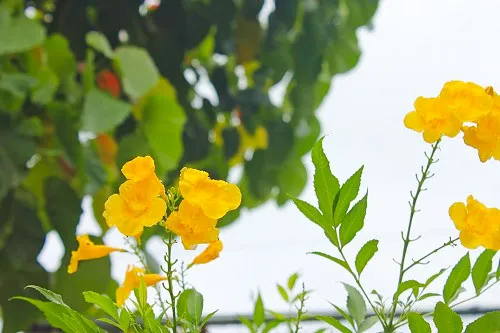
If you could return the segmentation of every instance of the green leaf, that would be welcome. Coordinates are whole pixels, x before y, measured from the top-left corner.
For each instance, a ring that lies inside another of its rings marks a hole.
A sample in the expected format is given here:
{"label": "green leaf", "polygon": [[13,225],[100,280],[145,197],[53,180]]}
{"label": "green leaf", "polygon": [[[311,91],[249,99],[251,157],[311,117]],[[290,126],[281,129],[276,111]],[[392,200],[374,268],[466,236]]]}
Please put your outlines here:
{"label": "green leaf", "polygon": [[438,330],[438,333],[461,333],[463,326],[460,316],[445,304],[442,302],[438,302],[435,307],[434,312],[434,322]]}
{"label": "green leaf", "polygon": [[428,278],[424,284],[425,287],[429,286],[434,280],[443,274],[446,270],[447,269],[442,269],[437,273]]}
{"label": "green leaf", "polygon": [[470,263],[469,252],[463,256],[452,270],[444,286],[443,293],[443,297],[445,304],[449,304],[451,300],[461,286],[464,281],[466,281],[469,276],[471,268]]}
{"label": "green leaf", "polygon": [[197,326],[200,323],[203,310],[203,296],[199,292],[194,289],[185,289],[179,296],[177,303],[177,308],[179,315],[184,318],[189,322]]}
{"label": "green leaf", "polygon": [[360,27],[369,23],[374,15],[378,6],[379,0],[360,0],[356,1],[342,1],[347,6],[348,12],[348,23],[352,28],[356,28]]}
{"label": "green leaf", "polygon": [[284,287],[278,284],[277,287],[278,290],[280,294],[284,301],[288,302],[289,301],[289,297],[287,292]]}
{"label": "green leaf", "polygon": [[94,304],[97,306],[112,318],[116,320],[116,321],[120,321],[120,318],[118,314],[118,307],[107,295],[103,295],[96,293],[92,291],[85,291],[83,294],[85,301],[89,303]]}
{"label": "green leaf", "polygon": [[323,137],[315,144],[312,150],[312,160],[315,167],[314,180],[314,186],[316,195],[319,203],[319,207],[325,218],[327,224],[331,223],[333,216],[333,205],[334,199],[339,189],[339,183],[336,177],[332,174],[329,162],[323,150]]}
{"label": "green leaf", "polygon": [[345,73],[355,67],[359,60],[361,53],[360,49],[359,49],[357,37],[355,31],[347,29],[338,29],[335,40],[331,40],[327,46],[326,51],[326,60],[328,64],[328,70],[331,75]]}
{"label": "green leaf", "polygon": [[343,283],[344,286],[348,294],[347,301],[347,308],[351,317],[356,321],[357,325],[361,325],[361,324],[365,318],[366,314],[366,304],[360,292],[355,288],[349,284]]}
{"label": "green leaf", "polygon": [[56,93],[59,86],[60,81],[58,77],[55,72],[48,67],[43,67],[36,73],[36,77],[38,80],[38,84],[34,88],[31,93],[31,99],[33,103],[40,105],[45,105],[52,101]]}
{"label": "green leaf", "polygon": [[355,262],[356,269],[359,275],[360,275],[362,271],[363,271],[367,264],[378,250],[378,245],[379,241],[377,240],[370,240],[361,248],[356,257]]}
{"label": "green leaf", "polygon": [[336,258],[330,255],[326,254],[322,252],[314,251],[316,252],[311,252],[309,253],[314,254],[328,259],[343,267],[344,268],[349,271],[349,267],[347,263],[341,259]]}
{"label": "green leaf", "polygon": [[143,128],[144,134],[153,152],[155,159],[158,163],[160,169],[159,174],[175,169],[184,151],[183,140],[182,136],[187,119],[183,109],[180,106],[175,99],[166,95],[155,95],[149,97],[145,106],[143,122]]}
{"label": "green leaf", "polygon": [[357,171],[344,183],[340,189],[339,196],[336,206],[334,207],[333,218],[334,225],[336,226],[340,225],[343,221],[345,217],[351,203],[358,195],[361,179],[363,168],[363,166]]}
{"label": "green leaf", "polygon": [[334,318],[326,316],[316,316],[315,318],[328,324],[339,330],[340,332],[345,333],[352,333],[352,331],[339,322],[341,321]]}
{"label": "green leaf", "polygon": [[418,298],[418,302],[419,301],[423,300],[427,298],[441,296],[440,294],[436,293],[428,293],[424,294]]}
{"label": "green leaf", "polygon": [[325,228],[325,219],[321,213],[317,208],[306,202],[300,199],[291,197],[291,198],[296,206],[301,212],[301,213],[305,216],[311,221],[315,223],[321,227],[321,228]]}
{"label": "green leaf", "polygon": [[[2,55],[27,51],[34,47],[42,44],[45,38],[45,29],[38,21],[27,19],[24,15],[20,15],[16,17],[11,18],[3,17],[7,19],[2,20],[2,27],[0,30],[0,55]],[[5,8],[0,8],[0,16],[10,15],[8,14]]]}
{"label": "green leaf", "polygon": [[396,300],[397,300],[402,293],[410,289],[419,288],[424,286],[424,285],[415,280],[408,280],[401,283],[400,283],[395,294],[394,295],[393,299]]}
{"label": "green leaf", "polygon": [[367,318],[360,324],[358,329],[358,333],[364,332],[368,330],[378,322],[378,317],[376,316],[372,316]]}
{"label": "green leaf", "polygon": [[[115,50],[113,59],[116,61],[121,72],[121,77],[124,89],[124,90],[133,100],[143,96],[156,85],[160,78],[158,70],[152,58],[145,49],[134,46],[121,46]],[[168,110],[167,105],[164,109]]]}
{"label": "green leaf", "polygon": [[125,136],[119,141],[119,145],[117,155],[117,159],[116,163],[120,168],[127,162],[137,156],[152,155],[151,149],[145,137],[141,131],[137,131],[129,134]]}
{"label": "green leaf", "polygon": [[330,303],[343,318],[348,322],[349,322],[352,327],[354,327],[354,322],[353,320],[344,310],[332,303]]}
{"label": "green leaf", "polygon": [[287,283],[288,288],[290,291],[293,290],[294,287],[299,276],[299,274],[297,273],[295,273],[289,277]]}
{"label": "green leaf", "polygon": [[488,275],[492,268],[492,260],[496,253],[496,251],[487,249],[483,251],[477,259],[472,269],[471,275],[474,286],[476,291],[476,295],[480,294],[481,290],[487,282]]}
{"label": "green leaf", "polygon": [[367,205],[367,194],[360,200],[359,200],[345,216],[341,225],[339,234],[340,238],[340,243],[342,247],[348,244],[363,227],[366,213]]}
{"label": "green leaf", "polygon": [[277,197],[277,202],[279,206],[285,204],[290,197],[296,197],[300,195],[305,186],[307,182],[307,170],[299,157],[293,156],[287,159],[282,165],[278,173],[278,186],[280,191]]}
{"label": "green leaf", "polygon": [[257,327],[260,327],[265,321],[265,312],[264,308],[263,301],[260,294],[259,294],[254,308],[253,317],[253,321]]}
{"label": "green leaf", "polygon": [[474,321],[467,326],[464,333],[500,333],[500,311],[495,311],[486,314],[479,318]]}
{"label": "green leaf", "polygon": [[247,318],[243,316],[239,315],[238,318],[242,324],[246,326],[252,332],[256,331],[254,329],[253,323]]}
{"label": "green leaf", "polygon": [[34,285],[29,285],[25,287],[37,290],[37,291],[41,294],[49,301],[56,304],[63,305],[63,306],[68,307],[64,302],[61,295],[57,294],[50,290]]}
{"label": "green leaf", "polygon": [[59,80],[63,80],[69,77],[73,77],[76,72],[76,62],[75,57],[70,47],[67,39],[62,35],[57,33],[52,35],[44,42],[44,47],[47,53],[47,58],[48,64],[51,69],[57,76]]}
{"label": "green leaf", "polygon": [[113,58],[113,51],[105,35],[100,32],[95,31],[91,31],[86,34],[85,38],[86,42],[88,45],[104,55],[108,58]]}
{"label": "green leaf", "polygon": [[204,327],[207,322],[219,311],[217,310],[216,310],[212,312],[207,315],[201,322],[199,326],[202,327]]}
{"label": "green leaf", "polygon": [[107,132],[113,129],[118,125],[121,124],[130,113],[131,109],[131,105],[120,100],[115,99],[106,93],[92,88],[86,95],[84,104],[82,118],[82,130],[97,133]]}
{"label": "green leaf", "polygon": [[263,329],[262,333],[266,333],[271,331],[271,330],[275,328],[281,324],[281,321],[277,320],[272,320],[268,322],[267,322]]}
{"label": "green leaf", "polygon": [[412,312],[408,314],[408,320],[410,331],[413,333],[431,333],[431,327],[429,323],[425,321],[421,314],[416,313]]}

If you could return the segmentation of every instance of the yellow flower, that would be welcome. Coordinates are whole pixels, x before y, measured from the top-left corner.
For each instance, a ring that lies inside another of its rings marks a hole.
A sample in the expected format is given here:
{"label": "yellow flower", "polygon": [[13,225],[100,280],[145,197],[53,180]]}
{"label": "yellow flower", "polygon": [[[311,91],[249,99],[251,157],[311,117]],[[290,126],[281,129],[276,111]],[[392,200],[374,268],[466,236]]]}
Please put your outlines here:
{"label": "yellow flower", "polygon": [[124,281],[121,286],[117,288],[116,293],[116,302],[119,306],[123,306],[132,291],[133,290],[140,287],[141,279],[142,278],[146,286],[152,286],[168,278],[157,274],[144,274],[144,269],[133,266],[132,267],[128,266]]}
{"label": "yellow flower", "polygon": [[171,213],[168,217],[165,224],[166,228],[181,237],[185,249],[194,249],[199,244],[207,244],[215,241],[218,239],[219,231],[216,227],[217,220],[206,216],[201,209],[197,206],[190,204],[187,200],[183,200],[180,204],[178,210]]}
{"label": "yellow flower", "polygon": [[143,228],[153,226],[161,220],[166,212],[166,203],[161,197],[165,197],[165,190],[163,185],[154,172],[155,168],[153,159],[148,156],[144,157],[138,157],[123,166],[122,171],[127,179],[119,188],[119,194],[112,194],[105,203],[105,210],[103,214],[109,227],[116,226],[123,235],[134,236],[142,232]]}
{"label": "yellow flower", "polygon": [[236,128],[240,136],[240,144],[238,150],[235,154],[229,161],[229,165],[233,166],[243,162],[245,153],[249,149],[257,150],[258,149],[266,149],[268,146],[268,133],[265,127],[261,126],[257,127],[254,134],[252,135],[247,131],[243,125],[236,126]]}
{"label": "yellow flower", "polygon": [[496,109],[486,116],[478,120],[477,126],[464,126],[462,129],[464,133],[464,140],[465,144],[477,149],[481,162],[485,162],[491,158],[498,160],[500,160],[500,109]]}
{"label": "yellow flower", "polygon": [[200,207],[205,215],[212,219],[218,219],[224,216],[228,211],[236,209],[241,204],[241,192],[237,186],[221,180],[211,180],[207,172],[189,168],[182,168],[179,184],[180,191],[184,199],[188,201],[192,205]]}
{"label": "yellow flower", "polygon": [[480,246],[494,250],[500,250],[500,210],[493,208],[488,208],[483,204],[476,200],[470,195],[467,199],[467,205],[461,202],[454,203],[449,209],[449,214],[457,229],[460,230],[460,240],[463,246],[470,249],[474,249]]}
{"label": "yellow flower", "polygon": [[210,243],[206,249],[200,254],[194,258],[193,262],[187,267],[189,267],[196,264],[202,264],[207,263],[219,257],[219,255],[223,248],[223,243],[219,240],[216,241],[211,243]]}
{"label": "yellow flower", "polygon": [[124,250],[122,249],[110,247],[103,245],[96,245],[89,239],[88,235],[84,235],[80,236],[77,236],[78,246],[77,250],[72,252],[70,263],[67,270],[70,275],[76,272],[78,268],[79,261],[94,259],[102,258],[108,255],[112,252],[117,251],[123,252]]}
{"label": "yellow flower", "polygon": [[458,119],[460,122],[473,122],[488,114],[491,110],[493,106],[493,98],[489,95],[485,89],[478,85],[471,82],[455,81],[448,81],[443,87],[440,93],[439,97],[449,108]]}
{"label": "yellow flower", "polygon": [[404,119],[404,123],[407,128],[412,129],[418,132],[423,132],[423,137],[426,142],[430,143],[434,143],[443,135],[454,137],[459,133],[462,124],[439,98],[430,98],[418,97],[414,104],[415,110],[407,114]]}

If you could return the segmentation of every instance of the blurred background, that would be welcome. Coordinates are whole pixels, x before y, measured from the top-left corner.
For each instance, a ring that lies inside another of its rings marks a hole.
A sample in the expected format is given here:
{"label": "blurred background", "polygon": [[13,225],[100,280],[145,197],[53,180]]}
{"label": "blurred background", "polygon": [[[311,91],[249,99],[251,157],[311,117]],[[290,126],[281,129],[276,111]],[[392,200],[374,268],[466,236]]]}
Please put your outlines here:
{"label": "blurred background", "polygon": [[[403,118],[417,96],[436,96],[445,81],[462,80],[500,88],[497,36],[500,31],[499,1],[485,0],[478,4],[467,0],[375,1],[231,1],[231,6],[212,7],[219,1],[178,1],[183,15],[175,15],[177,1],[141,4],[145,40],[128,29],[127,43],[147,48],[166,84],[159,89],[157,83],[130,84],[130,79],[143,79],[125,66],[126,61],[146,61],[116,49],[121,42],[115,32],[124,33],[101,22],[105,13],[113,25],[125,24],[125,14],[112,17],[114,8],[102,8],[90,2],[53,1],[53,13],[36,2],[28,3],[26,15],[42,15],[48,32],[65,34],[74,53],[74,81],[81,93],[73,99],[68,78],[52,68],[59,81],[47,100],[37,101],[31,86],[18,110],[0,106],[3,134],[16,127],[20,116],[40,119],[42,131],[35,136],[37,158],[21,174],[27,178],[39,162],[56,163],[62,170],[56,181],[44,187],[37,181],[12,183],[4,171],[2,205],[25,206],[19,188],[31,190],[37,198],[33,219],[42,222],[44,237],[34,254],[49,278],[32,278],[34,269],[19,268],[14,262],[31,258],[13,259],[22,249],[5,246],[16,232],[1,235],[0,298],[11,295],[11,291],[22,292],[8,283],[10,271],[25,275],[21,282],[42,281],[63,293],[72,287],[61,283],[71,242],[65,237],[76,232],[60,226],[56,220],[73,219],[77,234],[89,233],[112,246],[126,246],[117,230],[106,230],[94,211],[103,193],[112,193],[118,180],[116,166],[133,155],[150,153],[160,157],[160,168],[168,183],[183,163],[208,169],[214,176],[240,184],[244,198],[242,209],[223,222],[220,237],[225,246],[220,258],[208,265],[195,266],[187,272],[187,281],[203,294],[207,313],[218,309],[217,316],[251,315],[257,294],[261,292],[266,308],[284,312],[293,311],[282,299],[276,287],[296,271],[311,293],[305,308],[311,313],[333,312],[329,301],[343,307],[347,295],[339,281],[352,282],[346,272],[322,258],[306,254],[314,250],[332,254],[334,249],[318,227],[304,218],[283,194],[289,192],[311,203],[315,203],[309,150],[316,139],[325,134],[324,147],[334,173],[342,183],[363,164],[362,193],[369,191],[367,217],[364,229],[352,243],[351,258],[368,239],[379,238],[379,251],[366,269],[363,282],[367,290],[373,289],[390,298],[397,281],[397,264],[402,246],[401,233],[408,221],[409,190],[416,188],[415,175],[425,161],[424,152],[430,148],[419,135],[403,127]],[[457,140],[444,140],[432,178],[421,198],[413,236],[423,236],[411,245],[410,256],[416,258],[458,235],[448,215],[448,206],[472,194],[488,206],[499,206],[500,170],[497,161],[479,162],[476,151]],[[83,115],[83,124],[75,127],[84,151],[73,154],[57,127],[68,121],[59,110],[65,107]],[[426,279],[430,273],[453,265],[467,251],[461,247],[445,249],[426,266],[413,272],[415,280]],[[97,77],[107,68],[122,80],[115,95],[111,84],[86,83],[79,63],[89,64],[90,53],[95,53],[94,71]],[[154,89],[170,107],[182,111],[173,115],[185,128],[169,130],[171,117],[157,116],[154,103],[136,107]],[[110,275],[121,284],[126,266],[135,258],[121,254],[112,254]],[[153,261],[161,263],[165,250],[159,234],[153,232],[145,246]],[[259,127],[266,128],[266,145],[248,145],[241,155],[242,137],[241,124],[251,138]],[[498,287],[465,307],[499,309]],[[82,21],[54,19],[83,11],[97,21],[78,32],[67,25],[79,26]],[[97,27],[109,39],[114,55],[106,55],[106,48],[84,35]],[[93,90],[109,92],[95,105],[103,105],[99,112],[89,112],[87,108]],[[103,158],[108,137],[119,146],[110,167]],[[248,332],[242,325],[208,326],[209,332]],[[99,126],[107,107],[126,114]],[[188,263],[195,255],[177,246],[175,255]],[[80,162],[81,156],[95,156],[102,169]],[[75,211],[50,209],[40,217],[40,208],[51,206],[77,207]],[[46,131],[48,126],[56,129],[57,143],[48,142]],[[45,77],[30,73],[22,54],[19,69],[44,81]],[[0,57],[28,51],[22,48],[13,51],[0,47]],[[185,35],[177,30],[191,25],[206,25]],[[131,105],[126,112],[114,104],[118,98]],[[305,333],[325,325],[304,323]],[[0,300],[5,319],[10,312],[4,298]],[[80,170],[91,177],[74,180]],[[165,150],[162,145],[178,146],[179,151]],[[88,272],[107,272],[95,265]],[[173,138],[159,138],[146,133],[152,132]],[[165,124],[163,129],[151,125],[151,121]],[[232,18],[227,28],[222,14]],[[7,163],[0,153],[0,170]],[[96,178],[91,172],[101,172],[105,179]],[[223,137],[223,146],[217,145],[216,137]],[[278,151],[288,152],[282,156],[270,157]],[[68,193],[76,198],[67,205]],[[63,47],[53,40],[49,47]],[[85,41],[96,50],[89,53]],[[0,226],[8,225],[4,214]],[[0,32],[0,44],[7,40]],[[114,56],[121,62],[117,70]],[[81,199],[82,215],[77,212]],[[64,16],[57,11],[65,6]]]}

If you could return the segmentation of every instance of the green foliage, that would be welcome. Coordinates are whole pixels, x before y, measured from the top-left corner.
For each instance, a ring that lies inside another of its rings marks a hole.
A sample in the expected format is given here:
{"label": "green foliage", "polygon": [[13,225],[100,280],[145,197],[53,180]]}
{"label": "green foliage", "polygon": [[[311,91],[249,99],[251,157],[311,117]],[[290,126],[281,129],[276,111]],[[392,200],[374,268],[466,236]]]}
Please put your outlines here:
{"label": "green foliage", "polygon": [[495,333],[500,332],[500,311],[496,311],[494,312],[488,313],[477,319],[473,322],[469,324],[466,328],[464,333]]}
{"label": "green foliage", "polygon": [[438,302],[435,307],[434,314],[434,322],[438,330],[438,333],[461,333],[463,326],[460,316],[445,304],[442,302]]}
{"label": "green foliage", "polygon": [[431,333],[431,327],[429,323],[425,321],[421,314],[415,313],[414,314],[413,312],[408,314],[408,320],[410,331],[413,333]]}
{"label": "green foliage", "polygon": [[362,270],[363,271],[367,264],[372,258],[378,250],[378,240],[370,240],[360,249],[356,257],[355,263],[356,269],[359,275],[361,275]]}
{"label": "green foliage", "polygon": [[449,304],[453,300],[454,296],[458,293],[464,281],[466,281],[470,274],[471,269],[470,266],[470,258],[468,253],[462,257],[452,270],[444,286],[443,293],[443,297],[445,304]]}
{"label": "green foliage", "polygon": [[496,251],[490,250],[484,250],[481,254],[476,261],[471,272],[472,280],[476,291],[476,295],[480,293],[482,288],[489,282],[489,274],[492,268],[492,260],[496,253]]}

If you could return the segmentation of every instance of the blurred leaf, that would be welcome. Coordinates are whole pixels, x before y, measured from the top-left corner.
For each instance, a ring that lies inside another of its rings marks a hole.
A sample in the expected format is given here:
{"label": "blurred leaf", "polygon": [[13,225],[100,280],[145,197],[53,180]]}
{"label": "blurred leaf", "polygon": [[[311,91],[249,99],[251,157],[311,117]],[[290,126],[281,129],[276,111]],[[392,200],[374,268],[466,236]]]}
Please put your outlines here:
{"label": "blurred leaf", "polygon": [[116,100],[108,94],[95,89],[91,89],[86,95],[85,102],[84,102],[82,118],[82,130],[97,133],[101,133],[109,131],[124,121],[131,111],[131,105],[120,100]]}
{"label": "blurred leaf", "polygon": [[330,41],[326,50],[326,60],[328,63],[329,70],[331,75],[345,73],[355,67],[359,60],[361,52],[358,46],[356,34],[353,30],[343,29],[338,31],[337,30],[336,38]]}
{"label": "blurred leaf", "polygon": [[315,116],[311,116],[309,120],[302,119],[295,129],[295,135],[297,139],[295,149],[297,151],[297,155],[301,156],[305,154],[309,153],[316,143],[321,130],[319,121]]}
{"label": "blurred leaf", "polygon": [[495,333],[500,332],[500,311],[496,311],[487,313],[474,321],[467,326],[464,333]]}
{"label": "blurred leaf", "polygon": [[287,286],[290,291],[293,290],[294,287],[299,276],[298,273],[294,273],[289,277],[287,282]]}
{"label": "blurred leaf", "polygon": [[75,57],[71,50],[67,39],[63,35],[56,33],[47,38],[44,44],[44,47],[47,53],[47,58],[48,64],[51,69],[57,76],[61,80],[71,77],[76,73],[76,62]]}
{"label": "blurred leaf", "polygon": [[112,49],[105,35],[100,32],[95,31],[91,31],[86,34],[85,39],[85,40],[88,45],[104,55],[108,58],[112,58],[114,54]]}
{"label": "blurred leaf", "polygon": [[333,217],[333,222],[335,226],[340,225],[343,221],[349,208],[352,201],[357,197],[359,190],[363,168],[361,167],[344,183],[340,189],[339,196],[338,200],[334,208]]}
{"label": "blurred leaf", "polygon": [[274,328],[278,327],[281,323],[281,321],[279,320],[273,320],[266,323],[264,328],[262,332],[263,333],[271,332]]}
{"label": "blurred leaf", "polygon": [[287,302],[289,301],[289,297],[287,292],[284,288],[284,287],[278,284],[277,287],[278,290],[282,298],[285,302]]}
{"label": "blurred leaf", "polygon": [[434,322],[438,330],[438,333],[461,333],[463,326],[460,316],[445,304],[442,302],[438,302],[435,307],[434,312]]}
{"label": "blurred leaf", "polygon": [[423,284],[422,284],[415,280],[406,280],[408,281],[404,281],[399,284],[396,292],[393,297],[393,300],[398,300],[400,295],[406,291],[410,289],[419,288],[423,287]]}
{"label": "blurred leaf", "polygon": [[461,286],[464,281],[466,281],[470,274],[471,267],[470,266],[470,260],[468,253],[462,257],[452,270],[444,286],[443,293],[443,297],[445,304],[449,304],[451,300],[457,292]]}
{"label": "blurred leaf", "polygon": [[256,325],[258,327],[262,326],[262,325],[265,321],[265,312],[263,302],[261,297],[259,293],[257,300],[255,304],[253,315],[253,321]]}
{"label": "blurred leaf", "polygon": [[329,162],[323,150],[323,136],[315,145],[312,151],[312,160],[315,167],[314,180],[314,186],[320,209],[323,213],[326,220],[326,224],[330,224],[333,219],[333,201],[339,189],[339,183],[335,176],[331,173]]}
{"label": "blurred leaf", "polygon": [[347,245],[363,227],[366,213],[367,205],[367,194],[360,200],[359,200],[345,216],[341,225],[339,234],[340,244],[343,246]]}
{"label": "blurred leaf", "polygon": [[236,46],[236,56],[238,64],[244,64],[251,61],[255,59],[256,55],[259,51],[262,31],[260,24],[257,18],[248,19],[241,17],[237,19],[236,30],[235,42]]}
{"label": "blurred leaf", "polygon": [[359,326],[363,322],[366,316],[366,305],[363,297],[357,289],[343,282],[345,288],[348,293],[347,302],[347,308],[351,316]]}
{"label": "blurred leaf", "polygon": [[177,102],[172,98],[166,95],[150,96],[145,106],[143,125],[144,134],[148,141],[156,161],[157,161],[160,169],[159,174],[163,174],[174,169],[177,165],[182,155],[184,148],[183,146],[182,135],[186,121],[186,116],[183,110]]}
{"label": "blurred leaf", "polygon": [[295,197],[299,196],[305,186],[307,182],[307,171],[305,167],[300,158],[290,158],[283,164],[278,174],[278,185],[280,189],[280,192],[277,199],[278,205],[282,205],[286,203],[290,196]]}
{"label": "blurred leaf", "polygon": [[364,332],[368,330],[378,322],[378,317],[376,316],[372,316],[367,318],[359,325],[358,331],[359,333]]}
{"label": "blurred leaf", "polygon": [[378,245],[379,241],[377,240],[370,240],[361,248],[356,257],[355,262],[356,269],[359,275],[360,275],[362,271],[363,271],[367,264],[378,250]]}
{"label": "blurred leaf", "polygon": [[164,95],[174,99],[176,98],[176,91],[174,86],[165,78],[161,77],[153,88],[149,90],[147,94],[142,97],[135,102],[132,108],[132,112],[137,119],[142,120],[143,118],[144,110],[148,102],[150,97],[160,95]]}
{"label": "blurred leaf", "polygon": [[356,327],[354,326],[354,322],[353,320],[344,310],[332,303],[330,303],[343,318],[348,322],[349,322],[352,327]]}
{"label": "blurred leaf", "polygon": [[30,75],[22,73],[3,73],[0,77],[0,90],[4,90],[17,97],[21,98],[25,98],[28,92],[37,85],[38,79]]}
{"label": "blurred leaf", "polygon": [[107,173],[99,156],[94,142],[90,142],[90,143],[82,147],[83,153],[83,168],[80,169],[84,172],[83,182],[85,183],[84,189],[84,193],[92,195],[98,191],[101,187],[107,183]]}
{"label": "blurred leaf", "polygon": [[431,327],[429,323],[427,323],[421,315],[417,313],[412,312],[408,314],[408,320],[410,331],[413,333],[431,333]]}
{"label": "blurred leaf", "polygon": [[353,1],[345,0],[342,2],[347,6],[348,10],[348,23],[351,27],[356,28],[360,27],[369,23],[374,15],[378,6],[379,0],[357,0]]}
{"label": "blurred leaf", "polygon": [[33,103],[41,105],[45,105],[52,101],[57,91],[60,82],[58,77],[55,72],[48,67],[42,67],[38,72],[37,70],[36,76],[38,83],[34,88],[31,93],[31,99]]}
{"label": "blurred leaf", "polygon": [[16,53],[26,51],[33,47],[41,44],[45,38],[45,30],[41,24],[34,20],[31,20],[22,15],[10,18],[8,12],[4,7],[0,7],[0,16],[2,16],[2,29],[0,29],[0,55],[3,55],[11,53]]}
{"label": "blurred leaf", "polygon": [[153,60],[145,49],[134,46],[121,46],[115,50],[114,57],[118,64],[121,74],[124,90],[133,100],[143,96],[157,84],[160,77],[158,70]]}
{"label": "blurred leaf", "polygon": [[345,333],[352,333],[352,331],[346,327],[336,319],[332,317],[322,316],[316,316],[315,318],[326,323],[339,330],[340,332]]}
{"label": "blurred leaf", "polygon": [[145,137],[142,132],[138,131],[129,134],[125,136],[119,141],[119,145],[116,164],[120,169],[127,162],[137,156],[141,156],[148,155],[152,154],[151,149]]}
{"label": "blurred leaf", "polygon": [[80,166],[81,158],[81,143],[78,136],[77,119],[78,116],[75,111],[69,103],[53,102],[48,104],[46,108],[53,122],[58,142],[63,149],[65,159],[71,163],[72,167]]}
{"label": "blurred leaf", "polygon": [[487,282],[487,278],[492,268],[492,260],[496,253],[496,251],[485,249],[477,259],[472,269],[471,275],[474,286],[476,291],[476,295],[480,294],[481,290]]}

